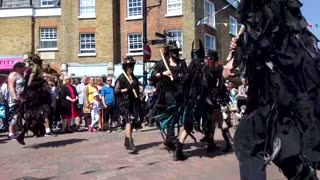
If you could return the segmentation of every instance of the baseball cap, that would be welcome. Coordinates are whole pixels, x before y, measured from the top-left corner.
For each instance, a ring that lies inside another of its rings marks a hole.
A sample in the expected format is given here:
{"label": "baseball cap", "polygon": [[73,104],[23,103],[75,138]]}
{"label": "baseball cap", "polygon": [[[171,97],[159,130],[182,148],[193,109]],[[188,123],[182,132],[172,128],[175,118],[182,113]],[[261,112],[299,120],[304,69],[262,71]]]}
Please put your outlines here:
{"label": "baseball cap", "polygon": [[24,63],[19,61],[15,61],[17,62],[14,62],[12,69],[14,70],[16,67],[24,67],[27,65]]}
{"label": "baseball cap", "polygon": [[94,93],[93,91],[93,95],[94,97],[99,95],[99,94],[96,90]]}

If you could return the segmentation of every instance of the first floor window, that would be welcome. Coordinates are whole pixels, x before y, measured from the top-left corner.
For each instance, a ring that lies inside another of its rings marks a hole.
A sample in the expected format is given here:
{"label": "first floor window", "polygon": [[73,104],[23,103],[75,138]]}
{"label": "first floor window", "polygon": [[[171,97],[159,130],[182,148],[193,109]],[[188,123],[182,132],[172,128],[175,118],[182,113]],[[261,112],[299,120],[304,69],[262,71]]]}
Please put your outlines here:
{"label": "first floor window", "polygon": [[81,54],[92,53],[96,53],[95,35],[94,33],[81,33],[80,36],[80,52]]}
{"label": "first floor window", "polygon": [[53,7],[54,6],[53,1],[54,0],[41,0],[41,7]]}
{"label": "first floor window", "polygon": [[229,20],[230,30],[230,34],[234,35],[235,37],[237,34],[238,28],[237,19],[233,18],[235,17],[230,16]]}
{"label": "first floor window", "polygon": [[57,28],[40,28],[40,48],[57,48]]}
{"label": "first floor window", "polygon": [[128,53],[142,53],[143,51],[143,47],[142,34],[140,33],[136,33],[134,34],[129,34],[128,37]]}
{"label": "first floor window", "polygon": [[142,0],[127,0],[128,2],[128,17],[133,17],[142,16]]}
{"label": "first floor window", "polygon": [[206,50],[216,50],[216,38],[214,36],[207,34],[205,36],[205,46]]}
{"label": "first floor window", "polygon": [[182,14],[182,0],[167,0],[167,15],[178,15]]}
{"label": "first floor window", "polygon": [[171,36],[167,39],[168,43],[170,41],[178,42],[180,48],[183,49],[183,34],[181,30],[170,30],[166,32]]}
{"label": "first floor window", "polygon": [[206,20],[206,24],[212,27],[213,27],[217,26],[215,24],[215,7],[213,3],[207,0],[205,0],[204,3],[204,17],[209,17]]}
{"label": "first floor window", "polygon": [[95,15],[95,0],[80,0],[80,16],[83,17],[94,17]]}

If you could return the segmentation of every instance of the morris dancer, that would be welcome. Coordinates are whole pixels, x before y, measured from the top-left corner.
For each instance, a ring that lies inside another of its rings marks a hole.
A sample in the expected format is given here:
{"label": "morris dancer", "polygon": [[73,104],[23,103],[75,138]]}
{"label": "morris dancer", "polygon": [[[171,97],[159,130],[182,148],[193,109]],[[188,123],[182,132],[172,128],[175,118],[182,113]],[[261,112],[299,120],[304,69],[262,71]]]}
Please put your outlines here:
{"label": "morris dancer", "polygon": [[[153,117],[162,113],[169,106],[173,105],[174,101],[174,97],[177,92],[179,86],[186,72],[187,68],[186,62],[180,59],[179,55],[180,49],[175,42],[170,41],[165,47],[163,57],[164,55],[164,61],[158,62],[155,67],[154,71],[151,76],[152,81],[156,83],[155,103],[154,107],[150,112],[148,116]],[[186,158],[183,154],[181,144],[175,135],[175,131],[174,126],[166,128],[165,146],[171,150],[175,151],[173,155],[173,160],[182,160]],[[156,118],[161,122],[166,119]],[[167,64],[169,69],[167,69],[166,64]]]}
{"label": "morris dancer", "polygon": [[133,73],[134,69],[135,61],[132,57],[124,58],[122,63],[122,67],[124,72],[118,77],[115,83],[115,93],[117,97],[116,105],[118,115],[120,115],[123,120],[126,124],[125,125],[125,140],[124,145],[127,150],[135,151],[135,147],[133,141],[132,134],[133,128],[140,127],[138,119],[140,110],[140,106],[139,89],[137,76],[136,78]]}
{"label": "morris dancer", "polygon": [[272,161],[277,165],[288,179],[293,180],[317,179],[316,170],[319,166],[320,158],[320,71],[320,53],[315,36],[308,29],[308,24],[300,11],[301,3],[297,0],[241,0],[240,7],[241,22],[247,29],[239,39],[233,38],[231,48],[235,53],[235,58],[226,65],[223,73],[226,78],[232,77],[234,68],[238,66],[245,70],[249,85],[247,108],[245,114],[238,127],[234,137],[235,145],[235,151],[240,163],[241,180],[262,180],[266,179],[265,167]]}

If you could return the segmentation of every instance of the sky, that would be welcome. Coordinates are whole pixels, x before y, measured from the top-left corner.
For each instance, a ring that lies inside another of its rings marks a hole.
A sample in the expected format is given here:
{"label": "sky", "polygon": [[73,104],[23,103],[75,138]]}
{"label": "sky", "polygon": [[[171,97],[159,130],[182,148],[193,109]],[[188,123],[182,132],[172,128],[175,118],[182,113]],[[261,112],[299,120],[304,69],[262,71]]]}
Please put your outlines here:
{"label": "sky", "polygon": [[[301,9],[302,13],[307,20],[308,23],[312,25],[313,25],[312,28],[309,28],[310,31],[317,36],[317,37],[320,41],[320,0],[300,0],[301,3],[303,3],[303,5]],[[318,24],[318,28],[314,27],[314,23],[315,24]]]}

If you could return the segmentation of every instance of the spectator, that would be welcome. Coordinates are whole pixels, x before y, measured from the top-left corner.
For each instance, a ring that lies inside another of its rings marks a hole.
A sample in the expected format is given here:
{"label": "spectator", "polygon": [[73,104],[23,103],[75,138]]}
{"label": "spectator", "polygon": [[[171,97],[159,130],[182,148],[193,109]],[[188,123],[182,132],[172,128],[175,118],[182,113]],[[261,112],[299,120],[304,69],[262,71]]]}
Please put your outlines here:
{"label": "spectator", "polygon": [[[82,79],[81,83],[76,86],[77,94],[78,92],[78,96],[79,102],[78,100],[78,105],[79,119],[78,117],[77,125],[76,129],[80,129],[78,128],[80,127],[83,116],[83,112],[84,98],[85,89],[88,82],[88,80],[87,76],[83,76]],[[84,122],[86,122],[86,126],[88,126],[87,120]]]}
{"label": "spectator", "polygon": [[89,122],[91,118],[90,106],[90,102],[94,100],[93,93],[97,91],[97,89],[94,84],[94,78],[91,77],[89,80],[89,84],[86,87],[83,93],[84,93],[84,102],[83,115],[86,121],[87,125],[90,124]]}
{"label": "spectator", "polygon": [[107,77],[107,81],[105,86],[102,88],[101,93],[102,101],[104,109],[104,116],[103,120],[107,121],[108,123],[108,128],[107,132],[109,132],[110,133],[113,129],[112,125],[114,121],[114,113],[115,99],[115,95],[114,88],[112,85],[112,79],[111,77]]}
{"label": "spectator", "polygon": [[71,81],[70,77],[66,76],[63,83],[64,84],[61,88],[61,114],[63,119],[63,123],[61,131],[61,133],[65,133],[65,132],[70,133],[74,132],[71,129],[71,123],[74,118],[78,117],[77,106],[78,99],[78,95],[76,90],[75,87],[70,84],[72,82]]}
{"label": "spectator", "polygon": [[[149,80],[149,83],[145,88],[144,92],[146,105],[145,107],[146,111],[146,113],[147,115],[149,111],[153,108],[152,105],[153,103],[152,102],[154,94],[156,91],[156,89],[152,80]],[[154,125],[154,123],[149,120],[151,119],[147,119],[147,123],[145,124],[146,126],[149,125],[150,127]]]}
{"label": "spectator", "polygon": [[8,79],[9,95],[9,113],[11,122],[9,128],[9,137],[12,139],[16,139],[17,137],[15,133],[16,133],[17,129],[17,118],[16,110],[18,109],[19,103],[21,100],[21,96],[24,90],[25,86],[25,80],[23,76],[26,64],[21,62],[15,62],[13,66],[13,72],[10,73]]}
{"label": "spectator", "polygon": [[248,92],[247,80],[243,78],[242,80],[242,84],[243,85],[239,86],[238,90],[237,101],[238,99],[237,105],[238,103],[238,108],[240,111],[241,107],[241,106],[245,106],[247,102],[247,90]]}
{"label": "spectator", "polygon": [[90,102],[91,116],[91,125],[89,127],[89,132],[97,132],[97,130],[95,128],[96,123],[99,121],[100,117],[100,113],[101,105],[100,96],[98,92],[97,91],[93,93],[94,100]]}
{"label": "spectator", "polygon": [[8,82],[8,78],[6,78],[6,79],[1,86],[1,89],[4,99],[7,101],[9,97]]}

